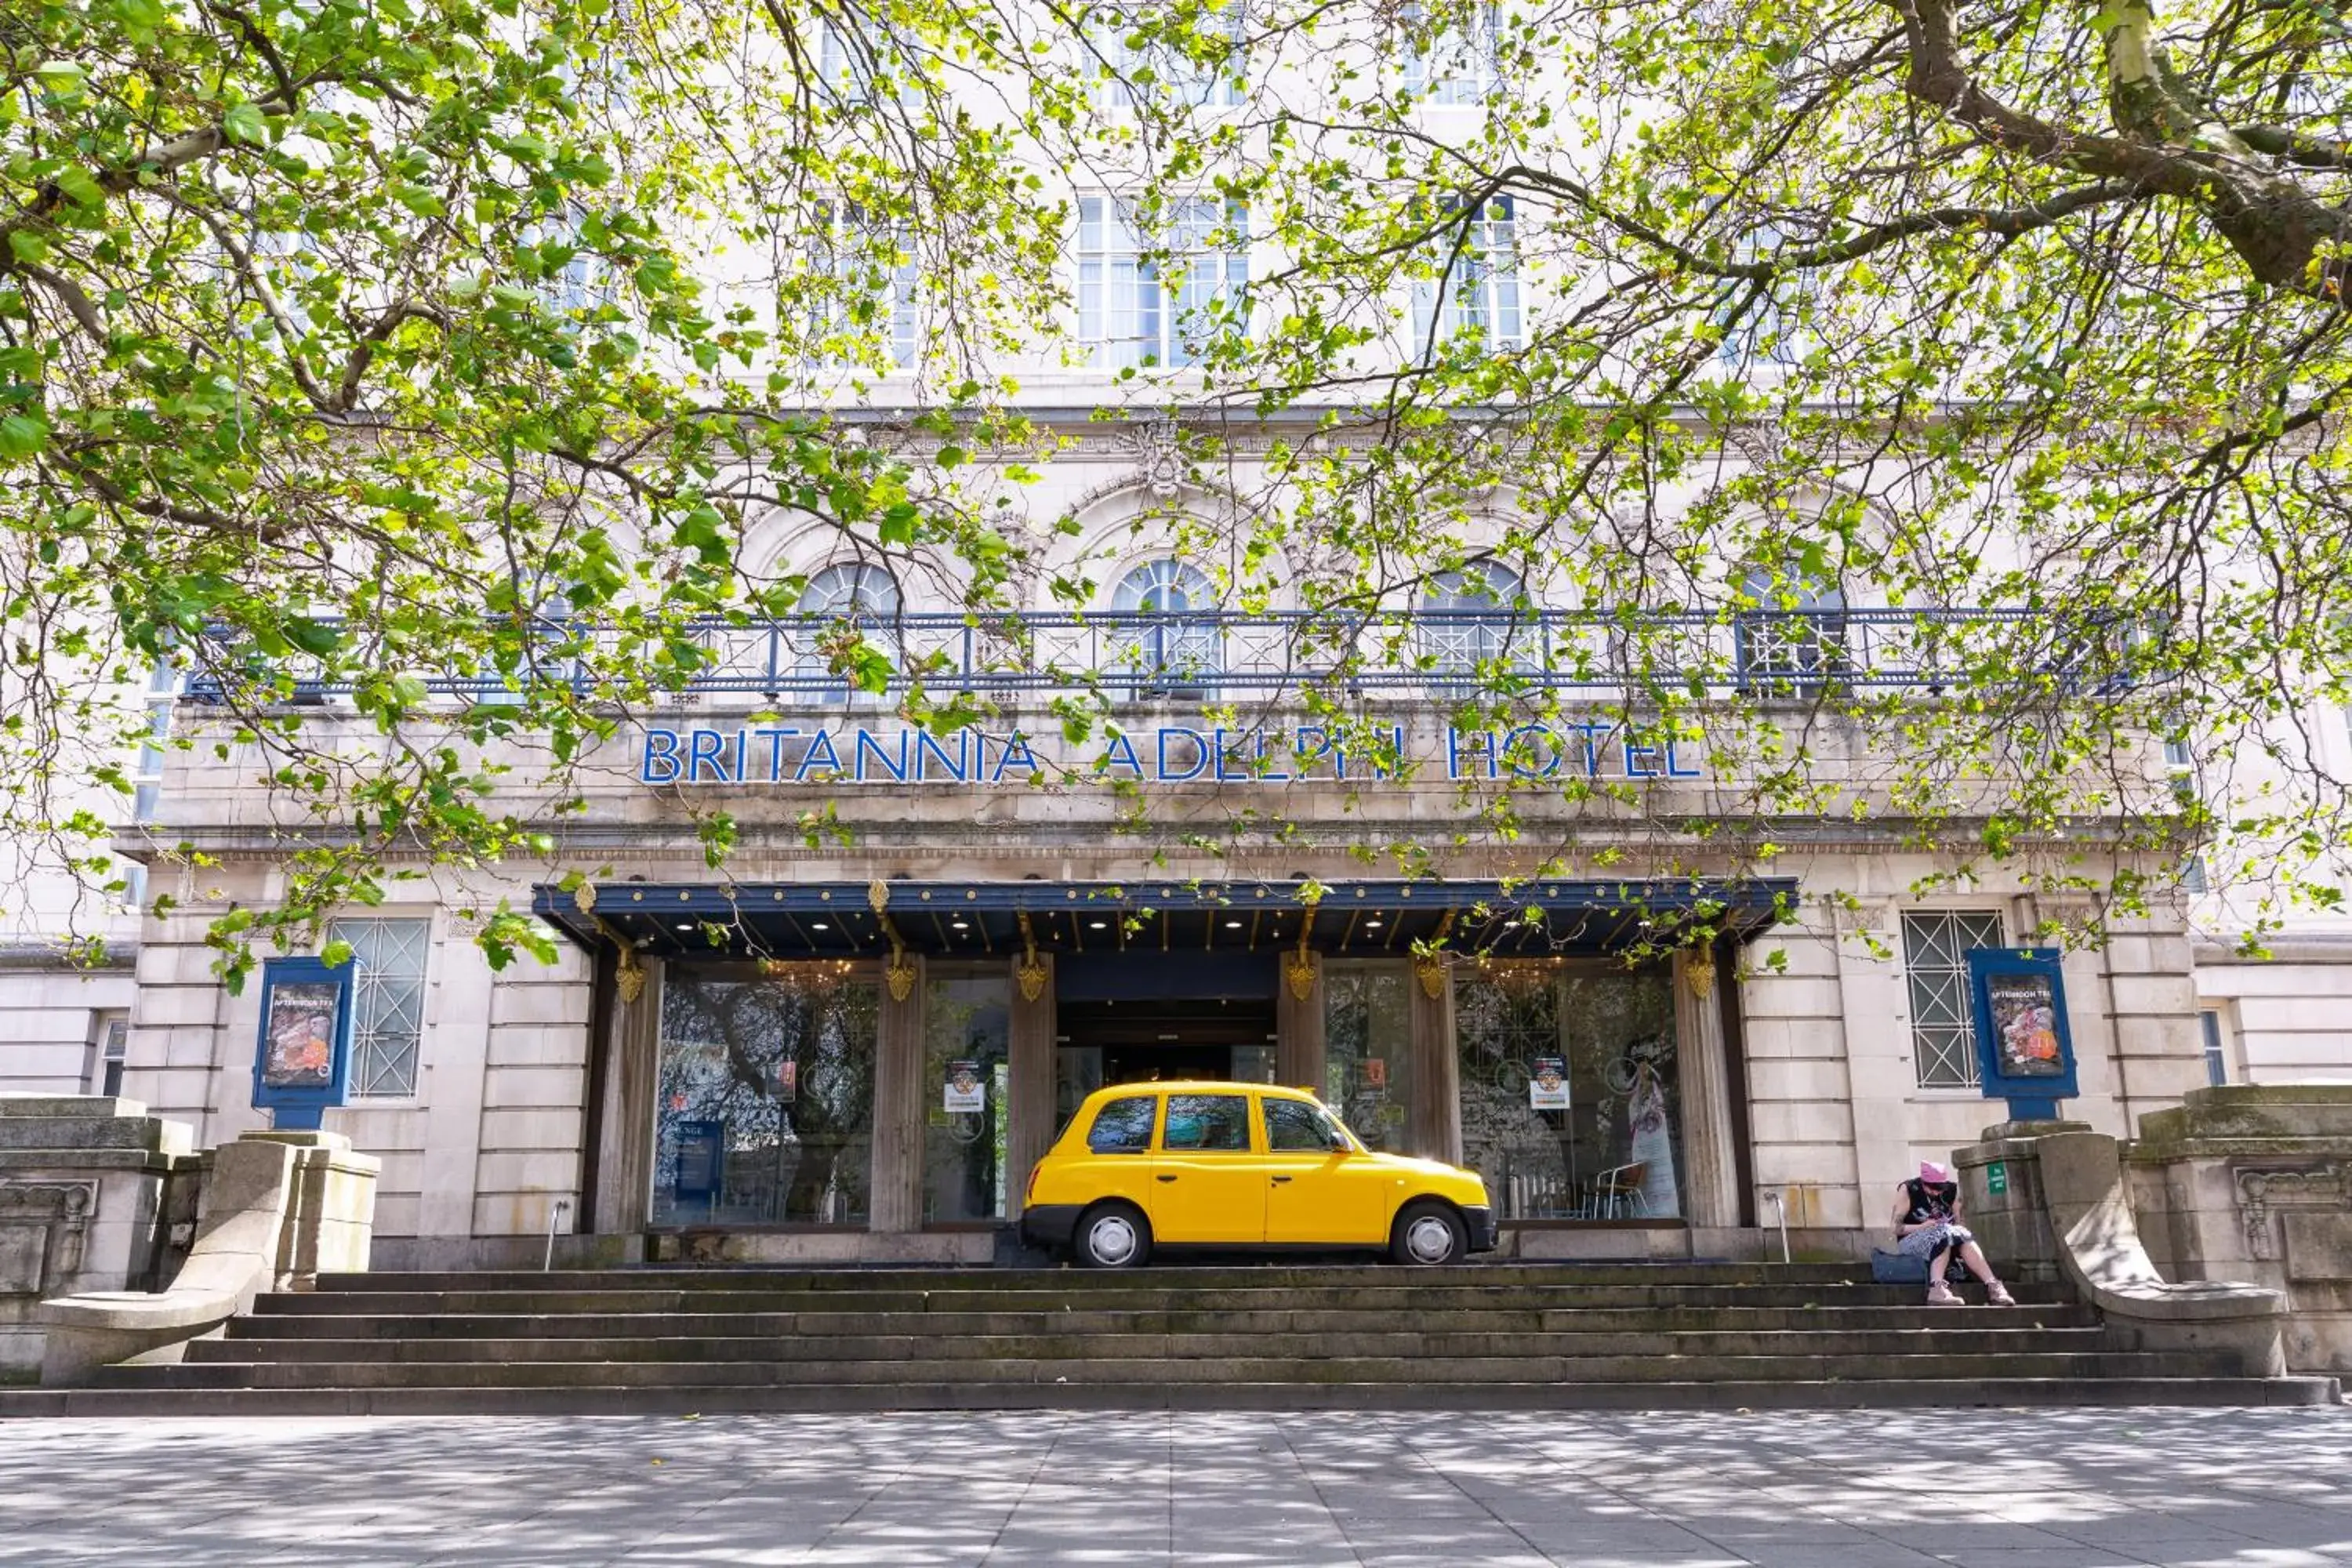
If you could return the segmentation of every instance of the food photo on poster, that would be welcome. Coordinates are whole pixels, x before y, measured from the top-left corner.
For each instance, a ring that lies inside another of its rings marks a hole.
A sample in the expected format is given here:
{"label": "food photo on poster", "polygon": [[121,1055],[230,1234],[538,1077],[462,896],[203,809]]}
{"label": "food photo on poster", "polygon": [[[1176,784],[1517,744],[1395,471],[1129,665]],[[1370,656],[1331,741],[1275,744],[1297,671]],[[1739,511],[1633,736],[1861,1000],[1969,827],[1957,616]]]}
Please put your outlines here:
{"label": "food photo on poster", "polygon": [[2057,1026],[2057,1005],[2052,978],[2042,973],[2006,973],[1988,977],[1988,999],[2002,1069],[2009,1077],[2056,1077],[2063,1072]]}
{"label": "food photo on poster", "polygon": [[337,983],[279,983],[271,991],[262,1083],[268,1089],[324,1088],[332,1078],[335,1022],[342,989]]}

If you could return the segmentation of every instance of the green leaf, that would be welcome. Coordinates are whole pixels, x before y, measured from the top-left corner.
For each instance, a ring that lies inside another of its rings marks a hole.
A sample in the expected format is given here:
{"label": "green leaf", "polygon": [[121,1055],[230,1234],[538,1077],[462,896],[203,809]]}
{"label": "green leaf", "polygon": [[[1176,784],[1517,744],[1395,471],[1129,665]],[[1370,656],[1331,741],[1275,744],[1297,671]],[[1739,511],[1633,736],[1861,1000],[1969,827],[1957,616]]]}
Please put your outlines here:
{"label": "green leaf", "polygon": [[262,145],[268,142],[269,132],[268,118],[256,103],[242,102],[233,106],[222,118],[222,131],[231,142],[252,145]]}
{"label": "green leaf", "polygon": [[18,262],[37,266],[46,260],[49,249],[47,238],[37,234],[21,229],[11,230],[8,237],[11,252]]}
{"label": "green leaf", "polygon": [[49,433],[47,422],[37,416],[18,414],[0,416],[0,458],[14,462],[26,460],[37,455],[46,446]]}

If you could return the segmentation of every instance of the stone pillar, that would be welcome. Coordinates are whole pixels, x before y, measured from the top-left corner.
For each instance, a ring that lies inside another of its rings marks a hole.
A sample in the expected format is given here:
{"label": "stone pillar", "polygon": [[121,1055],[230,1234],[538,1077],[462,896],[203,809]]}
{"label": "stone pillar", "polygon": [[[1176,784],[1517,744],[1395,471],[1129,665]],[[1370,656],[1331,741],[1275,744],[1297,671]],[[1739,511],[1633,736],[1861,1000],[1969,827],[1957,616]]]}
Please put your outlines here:
{"label": "stone pillar", "polygon": [[1323,1093],[1326,1088],[1325,966],[1319,956],[1312,959],[1312,979],[1303,998],[1293,989],[1291,966],[1297,962],[1297,953],[1284,953],[1276,996],[1277,1077],[1282,1084]]}
{"label": "stone pillar", "polygon": [[318,1274],[365,1272],[369,1266],[379,1160],[352,1151],[348,1137],[317,1131],[248,1132],[239,1141],[289,1145],[295,1151],[278,1253],[274,1289],[303,1290],[313,1289]]}
{"label": "stone pillar", "polygon": [[[594,1216],[599,1234],[619,1234],[644,1230],[649,1216],[663,964],[659,959],[640,959],[635,970],[622,969],[616,980],[622,988],[610,1012],[611,1047],[606,1058],[601,1127],[589,1131],[599,1142]],[[629,1001],[626,992],[633,984],[639,986],[637,996]],[[632,972],[643,977],[630,982]]]}
{"label": "stone pillar", "polygon": [[1454,981],[1450,965],[1415,963],[1409,984],[1409,1043],[1413,1063],[1413,1101],[1409,1111],[1410,1152],[1458,1164],[1463,1155],[1457,1055],[1454,1039]]}
{"label": "stone pillar", "polygon": [[877,1034],[869,1223],[875,1232],[913,1232],[921,1227],[925,1094],[922,1020],[926,964],[923,956],[907,953],[893,961],[910,980],[903,982],[905,996],[894,996],[889,966],[883,970]]}
{"label": "stone pillar", "polygon": [[1739,1207],[1722,1008],[1715,988],[1738,982],[1713,967],[1712,953],[1675,952],[1672,968],[1681,1104],[1685,1217],[1694,1227],[1727,1228],[1738,1225]]}
{"label": "stone pillar", "polygon": [[1056,1131],[1056,1006],[1053,954],[1040,952],[1035,961],[1044,977],[1034,1000],[1023,994],[1020,974],[1024,960],[1013,960],[1013,980],[1008,1041],[1010,1092],[1007,1133],[1007,1217],[1018,1217],[1030,1171],[1047,1150]]}

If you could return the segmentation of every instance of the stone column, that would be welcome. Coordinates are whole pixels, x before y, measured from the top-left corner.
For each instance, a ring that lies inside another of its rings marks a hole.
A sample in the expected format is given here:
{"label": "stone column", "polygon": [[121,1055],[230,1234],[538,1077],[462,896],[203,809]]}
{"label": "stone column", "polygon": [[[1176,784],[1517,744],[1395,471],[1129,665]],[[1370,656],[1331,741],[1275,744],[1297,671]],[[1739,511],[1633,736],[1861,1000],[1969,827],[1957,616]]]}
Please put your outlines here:
{"label": "stone column", "polygon": [[1325,967],[1320,957],[1312,958],[1312,979],[1303,998],[1293,989],[1291,966],[1297,962],[1297,953],[1284,953],[1276,996],[1277,1078],[1282,1084],[1311,1089],[1320,1095],[1326,1087]]}
{"label": "stone column", "polygon": [[923,956],[907,952],[894,961],[911,978],[902,997],[893,995],[890,969],[887,963],[882,975],[877,1035],[869,1227],[876,1232],[912,1232],[921,1228],[923,1135],[926,1089],[922,1030],[926,965]]}
{"label": "stone column", "polygon": [[[606,1058],[601,1127],[589,1131],[599,1142],[594,1215],[598,1234],[623,1234],[643,1230],[649,1221],[658,1058],[659,1019],[664,976],[662,960],[647,958],[618,973],[619,991],[610,1013],[611,1047]],[[638,988],[635,1000],[627,999],[631,986]]]}
{"label": "stone column", "polygon": [[1409,982],[1409,1046],[1412,1058],[1412,1102],[1409,1110],[1410,1152],[1459,1164],[1463,1154],[1457,1055],[1454,1040],[1454,982],[1450,966],[1433,963],[1428,965],[1415,964]]}
{"label": "stone column", "polygon": [[1044,977],[1034,1000],[1023,994],[1020,974],[1024,961],[1012,960],[1013,976],[1008,1044],[1010,1091],[1007,1133],[1007,1216],[1018,1217],[1030,1171],[1047,1150],[1055,1132],[1056,1016],[1053,954],[1040,952],[1035,961]]}
{"label": "stone column", "polygon": [[1682,1119],[1685,1215],[1693,1227],[1726,1228],[1737,1226],[1739,1209],[1722,1012],[1716,987],[1738,983],[1712,966],[1712,953],[1675,952],[1672,966]]}

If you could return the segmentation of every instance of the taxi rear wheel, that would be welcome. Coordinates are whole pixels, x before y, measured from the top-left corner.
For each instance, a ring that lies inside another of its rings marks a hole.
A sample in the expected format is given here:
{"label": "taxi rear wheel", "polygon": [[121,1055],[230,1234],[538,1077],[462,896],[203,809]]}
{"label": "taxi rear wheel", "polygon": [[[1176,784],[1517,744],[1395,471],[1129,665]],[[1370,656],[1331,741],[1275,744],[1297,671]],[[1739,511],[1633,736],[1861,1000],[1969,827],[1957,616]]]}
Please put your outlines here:
{"label": "taxi rear wheel", "polygon": [[1090,1209],[1082,1215],[1073,1234],[1073,1247],[1077,1261],[1084,1267],[1110,1269],[1139,1267],[1150,1256],[1151,1242],[1148,1223],[1140,1212],[1123,1203],[1106,1203]]}
{"label": "taxi rear wheel", "polygon": [[1467,1254],[1467,1230],[1459,1215],[1449,1206],[1431,1199],[1408,1205],[1399,1215],[1392,1231],[1391,1256],[1397,1263],[1416,1266],[1434,1266],[1461,1262]]}

